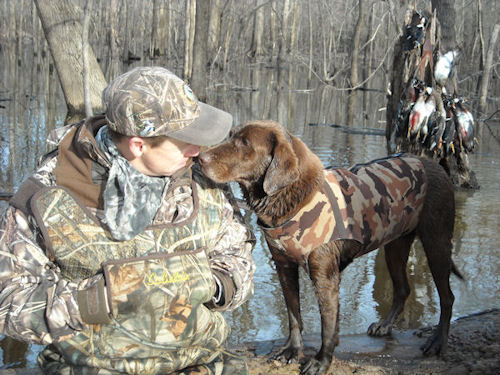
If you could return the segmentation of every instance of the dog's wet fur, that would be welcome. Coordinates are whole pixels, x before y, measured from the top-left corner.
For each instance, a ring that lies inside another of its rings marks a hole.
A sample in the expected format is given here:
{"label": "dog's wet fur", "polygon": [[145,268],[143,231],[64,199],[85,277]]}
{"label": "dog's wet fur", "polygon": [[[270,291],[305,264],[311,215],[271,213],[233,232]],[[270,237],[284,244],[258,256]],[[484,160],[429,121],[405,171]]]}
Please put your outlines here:
{"label": "dog's wet fur", "polygon": [[[255,121],[235,128],[227,141],[199,155],[198,159],[204,174],[217,183],[238,182],[249,206],[256,214],[262,224],[271,227],[278,226],[294,215],[320,188],[323,182],[323,166],[318,157],[298,138],[290,134],[278,123],[271,121]],[[412,232],[385,244],[385,258],[393,283],[393,302],[390,312],[382,321],[371,324],[367,331],[370,336],[390,335],[393,324],[402,311],[410,290],[406,270],[410,247],[416,236],[420,238],[440,297],[441,313],[438,327],[433,335],[422,348],[424,354],[431,355],[445,353],[454,297],[449,284],[450,271],[461,277],[451,259],[452,242],[455,214],[454,189],[449,177],[441,166],[432,160],[420,157],[428,183],[427,191],[416,229]],[[338,343],[339,321],[339,295],[340,273],[359,254],[363,253],[363,245],[353,240],[337,240],[322,244],[311,252],[308,259],[308,270],[318,300],[322,327],[322,346],[316,356],[303,363],[301,374],[326,374],[331,363],[334,350]],[[274,357],[279,360],[290,362],[303,358],[302,324],[299,302],[299,285],[298,264],[271,245],[270,249],[279,277],[288,311],[289,325],[289,336],[286,343]]]}

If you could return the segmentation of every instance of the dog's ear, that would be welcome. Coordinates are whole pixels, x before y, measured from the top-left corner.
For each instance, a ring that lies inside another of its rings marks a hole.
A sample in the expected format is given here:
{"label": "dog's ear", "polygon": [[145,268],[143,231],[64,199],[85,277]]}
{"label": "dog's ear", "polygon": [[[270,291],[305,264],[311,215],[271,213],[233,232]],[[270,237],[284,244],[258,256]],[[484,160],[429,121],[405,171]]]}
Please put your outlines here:
{"label": "dog's ear", "polygon": [[299,174],[298,167],[298,160],[292,147],[291,142],[286,139],[281,134],[277,136],[272,132],[272,140],[274,144],[272,152],[272,160],[265,174],[263,185],[264,192],[269,195],[272,195],[281,189],[285,187],[297,179]]}

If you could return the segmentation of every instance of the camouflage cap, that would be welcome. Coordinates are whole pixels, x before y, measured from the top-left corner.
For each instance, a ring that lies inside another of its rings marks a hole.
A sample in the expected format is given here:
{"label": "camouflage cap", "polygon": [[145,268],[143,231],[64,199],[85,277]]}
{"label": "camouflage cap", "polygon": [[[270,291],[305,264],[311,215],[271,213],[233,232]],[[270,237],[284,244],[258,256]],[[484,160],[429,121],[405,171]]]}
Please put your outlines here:
{"label": "camouflage cap", "polygon": [[232,116],[228,113],[198,101],[188,85],[181,79],[167,69],[160,67],[138,67],[118,77],[109,84],[103,92],[103,104],[106,109],[106,117],[110,128],[118,133],[129,136],[150,137],[164,135],[192,144],[203,146],[208,146],[221,142],[227,135],[232,125]]}

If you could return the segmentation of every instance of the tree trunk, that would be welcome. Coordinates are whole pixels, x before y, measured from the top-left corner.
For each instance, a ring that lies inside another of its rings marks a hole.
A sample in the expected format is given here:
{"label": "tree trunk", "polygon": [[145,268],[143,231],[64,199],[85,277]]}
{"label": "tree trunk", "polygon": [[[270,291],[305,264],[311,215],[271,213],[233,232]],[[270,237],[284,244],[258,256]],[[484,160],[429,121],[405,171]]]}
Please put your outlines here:
{"label": "tree trunk", "polygon": [[167,35],[167,5],[165,1],[161,0],[154,0],[153,9],[151,32],[151,38],[149,52],[149,57],[153,59],[157,58],[166,54],[166,46],[168,42]]}
{"label": "tree trunk", "polygon": [[308,17],[308,25],[309,47],[309,52],[308,73],[308,87],[312,86],[311,85],[312,74],[313,64],[313,25],[312,20],[311,3],[307,1]]}
{"label": "tree trunk", "polygon": [[263,56],[264,54],[263,40],[264,34],[264,7],[263,5],[265,0],[257,0],[256,5],[257,9],[254,14],[254,28],[252,36],[251,53],[252,56],[255,57]]}
{"label": "tree trunk", "polygon": [[[479,62],[479,71],[484,71],[485,65],[486,54],[485,49],[485,44],[483,32],[483,26],[482,17],[483,19],[482,10],[482,0],[478,0],[477,22],[479,42],[480,51]],[[480,95],[480,81],[478,81],[476,87],[476,92]]]}
{"label": "tree trunk", "polygon": [[297,44],[298,36],[300,33],[299,7],[299,5],[298,1],[294,1],[294,2],[292,6],[292,16],[290,36],[290,54],[292,55],[298,53],[297,48]]}
{"label": "tree trunk", "polygon": [[207,54],[208,60],[206,63],[211,65],[215,63],[218,55],[220,47],[221,25],[221,7],[220,0],[210,0],[210,13],[208,29]]}
{"label": "tree trunk", "polygon": [[123,64],[128,63],[129,59],[130,46],[131,42],[131,36],[129,24],[129,14],[134,13],[130,9],[129,2],[126,1],[122,3],[122,8],[120,14],[121,22],[120,20],[120,24],[123,28],[121,29],[124,30],[121,34],[123,35],[123,40],[121,57]]}
{"label": "tree trunk", "polygon": [[196,96],[202,101],[206,100],[207,72],[207,60],[208,53],[207,48],[209,24],[207,15],[210,14],[210,2],[205,0],[196,0],[196,7],[195,30],[193,49],[193,62],[191,82],[191,86]]}
{"label": "tree trunk", "polygon": [[482,74],[480,82],[480,87],[479,91],[480,97],[479,112],[483,114],[486,109],[486,102],[489,83],[490,73],[492,68],[494,55],[496,50],[495,48],[500,30],[500,24],[496,24],[493,30],[487,54],[486,60],[485,67]]}
{"label": "tree trunk", "polygon": [[[56,2],[49,0],[35,0],[38,12],[42,25],[59,77],[68,110],[65,123],[69,123],[81,120],[85,115],[82,70],[83,72],[81,41],[77,36],[82,36],[82,27],[72,3],[68,0],[61,0]],[[106,81],[91,47],[87,45],[89,56],[89,85],[92,107],[102,111],[101,94],[106,85]]]}
{"label": "tree trunk", "polygon": [[196,0],[187,0],[186,2],[185,19],[186,17],[185,26],[185,37],[184,60],[184,78],[189,80],[192,76],[193,54],[193,50],[195,30],[196,6]]}
{"label": "tree trunk", "polygon": [[290,3],[291,0],[284,0],[283,10],[282,15],[281,32],[281,36],[279,46],[278,62],[283,61],[289,49],[289,24],[290,8],[291,10]]}
{"label": "tree trunk", "polygon": [[480,44],[480,59],[479,70],[483,70],[484,68],[486,55],[485,50],[485,45],[483,31],[483,24],[482,20],[483,16],[482,11],[482,0],[478,0],[477,15],[478,22],[477,23],[478,29],[478,33]]}
{"label": "tree trunk", "polygon": [[223,70],[227,71],[228,67],[228,63],[230,48],[231,43],[232,39],[234,25],[236,21],[236,16],[233,11],[233,3],[234,2],[230,1],[228,14],[229,14],[227,22],[226,33],[224,40],[224,45],[223,66]]}
{"label": "tree trunk", "polygon": [[439,22],[440,26],[441,34],[440,43],[442,52],[445,53],[452,50],[456,48],[456,34],[457,34],[455,26],[457,21],[456,17],[455,4],[455,0],[432,0],[431,3],[433,9],[436,9],[437,13],[437,18]]}
{"label": "tree trunk", "polygon": [[120,69],[120,59],[118,47],[117,42],[117,29],[116,31],[117,24],[116,20],[118,16],[116,15],[114,10],[117,9],[117,0],[111,0],[110,3],[109,20],[108,39],[109,57],[108,62],[106,68],[106,76],[110,81],[114,79],[119,73]]}
{"label": "tree trunk", "polygon": [[[359,0],[359,5],[358,20],[356,25],[352,43],[351,68],[350,81],[350,85],[353,89],[355,87],[359,84],[358,67],[358,63],[361,33],[364,25],[365,13],[365,0]],[[354,122],[355,111],[355,107],[357,96],[357,90],[352,90],[349,95],[347,124],[351,126]]]}
{"label": "tree trunk", "polygon": [[271,0],[270,2],[271,8],[270,17],[269,15],[270,30],[271,48],[271,57],[270,59],[272,62],[275,57],[277,61],[278,59],[277,57],[279,53],[278,43],[279,45],[276,27],[276,11],[275,13],[276,5],[276,0]]}
{"label": "tree trunk", "polygon": [[86,117],[91,117],[93,113],[90,90],[89,73],[89,52],[88,33],[90,17],[90,13],[92,12],[93,0],[87,0],[86,7],[85,5],[82,24],[82,35],[81,40],[82,58],[83,70],[82,74],[83,78],[84,103],[85,107],[85,113]]}

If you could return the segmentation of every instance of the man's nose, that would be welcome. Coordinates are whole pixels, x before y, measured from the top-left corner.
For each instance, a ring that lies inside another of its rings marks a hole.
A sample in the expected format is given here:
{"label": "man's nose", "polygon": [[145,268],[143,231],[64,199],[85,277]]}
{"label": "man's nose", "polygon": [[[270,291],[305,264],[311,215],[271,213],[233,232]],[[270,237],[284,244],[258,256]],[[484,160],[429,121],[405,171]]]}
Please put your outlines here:
{"label": "man's nose", "polygon": [[200,147],[196,145],[188,145],[184,150],[184,156],[187,157],[194,157],[198,155],[200,151]]}

